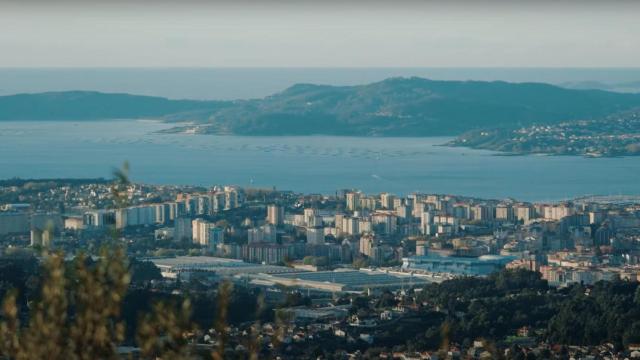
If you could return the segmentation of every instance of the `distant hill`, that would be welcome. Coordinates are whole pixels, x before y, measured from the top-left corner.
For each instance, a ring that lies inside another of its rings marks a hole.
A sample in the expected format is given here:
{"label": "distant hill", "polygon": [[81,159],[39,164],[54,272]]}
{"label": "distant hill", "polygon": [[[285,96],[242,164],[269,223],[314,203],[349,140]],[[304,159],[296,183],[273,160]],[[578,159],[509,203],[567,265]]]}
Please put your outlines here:
{"label": "distant hill", "polygon": [[185,100],[170,100],[165,98],[124,94],[109,94],[86,91],[71,91],[67,92],[52,92],[33,94],[22,94],[0,97],[0,120],[86,120],[152,117],[150,118],[160,118],[166,115],[196,110],[217,108],[222,103]]}
{"label": "distant hill", "polygon": [[175,121],[189,120],[199,122],[199,132],[251,135],[310,135],[315,134],[365,136],[427,136],[458,135],[473,129],[504,127],[512,128],[534,124],[546,124],[579,119],[598,119],[610,114],[640,106],[640,95],[609,92],[598,90],[574,90],[545,84],[468,81],[436,81],[420,78],[392,78],[377,83],[355,86],[338,86],[299,84],[266,98],[228,102],[175,100],[119,94],[107,94],[80,92],[35,94],[0,97],[0,120],[41,119],[78,119],[155,117]]}
{"label": "distant hill", "polygon": [[616,92],[627,93],[640,93],[640,81],[634,81],[619,83],[605,83],[594,81],[580,81],[576,82],[566,82],[559,85],[569,89],[596,89]]}
{"label": "distant hill", "polygon": [[472,129],[503,127],[516,127],[537,123],[554,123],[567,120],[599,118],[623,110],[640,106],[640,95],[615,93],[597,90],[571,90],[546,84],[466,81],[435,81],[419,78],[395,78],[367,85],[341,87],[305,84],[295,85],[280,93],[259,100],[241,101],[210,114],[203,122],[213,124],[210,131],[252,135],[283,135],[314,134],[388,136],[421,136],[456,135]]}

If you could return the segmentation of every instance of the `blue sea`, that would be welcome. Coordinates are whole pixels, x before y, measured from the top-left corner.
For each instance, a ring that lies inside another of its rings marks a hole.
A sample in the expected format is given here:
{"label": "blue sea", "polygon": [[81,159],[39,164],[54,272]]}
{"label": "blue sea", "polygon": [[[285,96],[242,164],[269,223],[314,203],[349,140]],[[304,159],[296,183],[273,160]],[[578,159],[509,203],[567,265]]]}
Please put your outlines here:
{"label": "blue sea", "polygon": [[106,92],[121,92],[143,95],[161,96],[176,99],[241,99],[265,97],[297,83],[310,83],[336,85],[349,85],[364,84],[400,76],[407,77],[416,76],[438,80],[469,80],[523,82],[542,82],[556,84],[571,82],[596,82],[614,84],[640,81],[640,68],[0,68],[0,96],[21,93],[74,90],[92,90]]}
{"label": "blue sea", "polygon": [[337,189],[356,188],[370,193],[387,191],[402,195],[416,191],[466,195],[499,199],[509,197],[533,201],[552,201],[587,195],[640,195],[637,178],[640,173],[640,157],[606,158],[593,159],[568,156],[501,156],[493,152],[440,146],[450,138],[365,138],[320,136],[300,137],[259,137],[165,134],[156,133],[171,126],[157,121],[133,120],[62,122],[31,121],[27,122],[0,122],[0,178],[110,177],[112,169],[127,161],[131,163],[131,176],[134,181],[157,184],[194,184],[208,186],[216,184],[235,184],[245,186],[266,187],[310,193],[334,193]]}
{"label": "blue sea", "polygon": [[[131,163],[133,179],[141,182],[203,185],[226,184],[267,187],[305,192],[330,193],[343,188],[357,188],[367,192],[389,191],[401,194],[417,191],[471,195],[494,198],[513,197],[524,200],[556,200],[591,194],[640,194],[637,177],[640,173],[640,157],[591,159],[578,157],[522,156],[499,156],[492,152],[438,146],[451,139],[443,138],[361,138],[317,136],[309,137],[254,137],[166,134],[156,134],[169,125],[151,121],[123,120],[88,122],[0,122],[0,178],[21,177],[25,178],[110,176],[111,170],[126,160]],[[125,68],[0,68],[0,95],[31,92],[75,90],[90,90],[195,99],[238,99],[262,97],[282,90],[296,83],[313,83],[339,85],[364,84],[396,76],[415,76],[444,80],[500,80],[514,82],[545,82],[555,84],[578,82],[626,83],[640,80],[640,69],[538,68]]]}

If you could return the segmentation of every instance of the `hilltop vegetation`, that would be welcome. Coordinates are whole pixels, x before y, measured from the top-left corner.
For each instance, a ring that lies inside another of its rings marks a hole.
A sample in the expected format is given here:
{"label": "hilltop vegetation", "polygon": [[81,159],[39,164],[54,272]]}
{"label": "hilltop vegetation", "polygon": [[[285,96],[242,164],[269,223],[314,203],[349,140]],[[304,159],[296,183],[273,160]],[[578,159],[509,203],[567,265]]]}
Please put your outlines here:
{"label": "hilltop vegetation", "polygon": [[120,94],[103,94],[92,92],[66,92],[0,97],[0,120],[65,120],[127,118],[157,118],[172,121],[189,121],[197,124],[188,128],[197,132],[248,135],[311,135],[315,134],[363,136],[429,136],[458,135],[474,129],[495,128],[516,128],[533,124],[550,124],[579,119],[598,119],[617,112],[640,106],[640,95],[615,93],[598,90],[572,90],[545,84],[468,81],[436,81],[419,78],[393,78],[372,84],[353,86],[338,86],[299,84],[266,98],[236,101],[200,101],[178,100]]}
{"label": "hilltop vegetation", "polygon": [[159,97],[142,96],[126,94],[110,94],[87,91],[70,91],[66,92],[52,92],[33,94],[20,94],[0,97],[0,121],[15,120],[89,120],[112,119],[153,118],[161,118],[169,114],[178,113],[186,113],[203,109],[215,109],[223,103],[217,102],[209,102],[186,100],[171,100]]}
{"label": "hilltop vegetation", "polygon": [[308,84],[296,85],[282,92],[264,99],[239,102],[211,113],[202,123],[213,125],[202,129],[206,132],[219,132],[249,135],[306,135],[313,134],[371,136],[428,136],[457,135],[472,129],[495,127],[515,127],[537,123],[555,123],[568,120],[599,118],[620,110],[627,109],[640,104],[640,95],[610,93],[596,90],[569,90],[549,85],[530,83],[435,81],[418,78],[395,78],[367,85],[340,87]]}

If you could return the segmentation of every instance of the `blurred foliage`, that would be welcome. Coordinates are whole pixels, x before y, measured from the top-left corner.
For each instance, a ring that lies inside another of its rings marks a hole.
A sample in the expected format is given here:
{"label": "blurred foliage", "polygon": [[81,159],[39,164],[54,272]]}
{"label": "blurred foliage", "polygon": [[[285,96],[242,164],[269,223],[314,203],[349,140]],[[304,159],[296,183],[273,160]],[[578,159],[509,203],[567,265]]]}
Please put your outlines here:
{"label": "blurred foliage", "polygon": [[[194,314],[192,303],[187,297],[147,296],[144,290],[130,291],[130,270],[123,248],[104,248],[95,262],[81,254],[70,263],[65,263],[62,253],[47,254],[43,267],[41,287],[34,301],[28,305],[19,303],[19,291],[15,288],[7,292],[2,307],[2,318],[0,322],[0,358],[17,359],[119,359],[117,347],[123,343],[128,335],[124,319],[136,323],[135,341],[143,358],[182,359],[194,358],[188,339],[199,329],[193,317],[201,317],[213,320],[215,330],[219,337],[218,345],[212,351],[211,358],[223,360],[225,348],[229,314],[239,320],[251,319],[260,314],[263,304],[259,295],[234,290],[229,282],[220,283],[214,303],[206,306],[200,305],[200,311],[214,311],[214,317]],[[259,349],[258,343],[251,342],[249,348],[253,351]],[[22,325],[20,318],[29,319]],[[142,301],[148,306],[140,306]],[[20,315],[28,310],[28,315]]]}
{"label": "blurred foliage", "polygon": [[129,163],[125,161],[120,169],[114,169],[113,173],[114,179],[113,183],[111,187],[111,191],[114,201],[114,208],[125,208],[128,204],[128,192],[130,183],[129,176],[130,167]]}
{"label": "blurred foliage", "polygon": [[16,359],[90,359],[101,358],[106,359],[117,358],[116,346],[124,340],[124,323],[119,320],[121,303],[130,281],[123,250],[119,248],[111,250],[103,249],[100,260],[88,267],[86,259],[82,254],[74,260],[73,278],[68,277],[62,254],[56,253],[48,254],[45,261],[43,280],[38,300],[31,306],[28,323],[24,326],[20,326],[19,313],[22,309],[17,304],[17,292],[10,292],[3,302],[3,318],[0,324],[0,352],[5,357]]}
{"label": "blurred foliage", "polygon": [[190,331],[195,330],[194,325],[190,322],[191,306],[189,300],[184,300],[177,311],[174,304],[161,302],[155,304],[151,313],[144,315],[140,325],[138,328],[137,343],[141,349],[141,353],[144,358],[188,359],[191,358],[186,337]]}
{"label": "blurred foliage", "polygon": [[[124,247],[114,243],[101,249],[96,261],[83,254],[76,255],[72,263],[66,263],[63,253],[42,253],[44,260],[39,291],[31,289],[36,282],[29,278],[29,274],[37,274],[37,263],[33,257],[16,257],[0,264],[0,271],[11,274],[0,285],[6,295],[2,305],[2,318],[0,322],[0,355],[4,358],[20,360],[25,359],[120,359],[117,348],[125,340],[126,328],[121,312],[130,284],[132,271],[136,281],[142,282],[158,278],[158,271],[141,262],[135,261],[129,265]],[[179,359],[189,357],[184,337],[194,327],[190,321],[190,307],[188,301],[184,301],[178,309],[169,303],[157,302],[139,323],[137,339],[143,356]],[[130,181],[128,177],[129,165],[125,162],[122,168],[114,171],[114,182],[111,189],[115,208],[127,206]],[[36,297],[33,301],[19,301],[24,295]],[[21,324],[21,318],[28,319],[26,324]],[[117,232],[113,231],[113,239],[117,239]]]}

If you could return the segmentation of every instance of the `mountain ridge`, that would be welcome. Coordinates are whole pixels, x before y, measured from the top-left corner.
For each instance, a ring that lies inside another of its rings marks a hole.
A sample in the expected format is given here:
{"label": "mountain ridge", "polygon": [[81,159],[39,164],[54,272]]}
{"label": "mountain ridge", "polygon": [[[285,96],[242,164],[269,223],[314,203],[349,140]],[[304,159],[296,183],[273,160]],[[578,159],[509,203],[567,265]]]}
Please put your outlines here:
{"label": "mountain ridge", "polygon": [[0,96],[0,121],[15,120],[92,120],[126,118],[138,118],[145,117],[160,118],[168,114],[207,108],[208,109],[218,107],[222,102],[191,100],[171,100],[159,97],[121,93],[106,93],[95,91],[76,90],[72,91],[52,91],[40,93],[24,93],[4,96]]}
{"label": "mountain ridge", "polygon": [[452,81],[396,77],[364,85],[338,86],[305,83],[293,85],[279,92],[260,99],[226,101],[174,100],[159,97],[79,91],[13,95],[0,97],[0,120],[39,120],[133,118],[149,117],[174,122],[193,122],[197,132],[245,135],[339,135],[362,136],[456,136],[475,129],[503,127],[512,128],[534,124],[551,124],[564,121],[598,119],[617,112],[640,107],[640,94],[626,94],[597,90],[576,90],[543,83],[513,83],[502,81]]}

